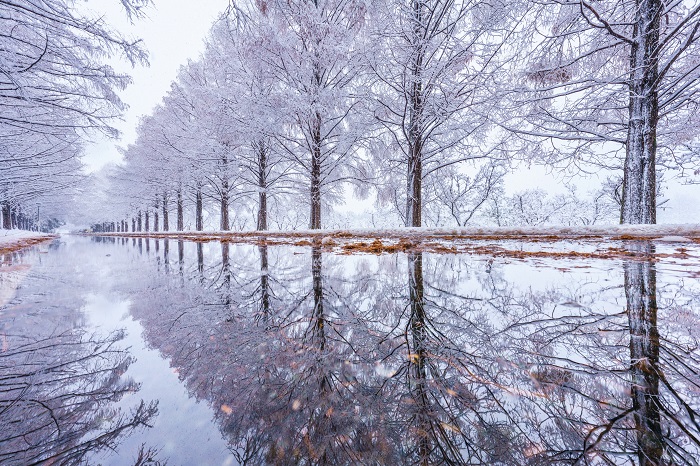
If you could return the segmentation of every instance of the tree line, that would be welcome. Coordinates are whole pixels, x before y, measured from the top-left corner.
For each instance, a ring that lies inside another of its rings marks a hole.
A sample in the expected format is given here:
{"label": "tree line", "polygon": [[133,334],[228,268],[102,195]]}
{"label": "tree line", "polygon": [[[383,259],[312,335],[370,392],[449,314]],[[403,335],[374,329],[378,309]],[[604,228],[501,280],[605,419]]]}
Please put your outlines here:
{"label": "tree line", "polygon": [[[216,221],[218,229],[321,228],[347,194],[373,199],[383,220],[407,226],[462,225],[486,218],[497,224],[517,221],[517,212],[503,221],[504,208],[519,210],[503,193],[504,174],[517,163],[541,163],[570,173],[601,172],[613,174],[586,204],[584,224],[619,214],[621,224],[655,223],[661,174],[671,168],[682,174],[697,167],[698,18],[700,2],[664,3],[638,0],[574,1],[501,0],[487,3],[476,0],[257,0],[230,4],[211,28],[203,55],[183,66],[162,103],[139,122],[137,141],[123,149],[125,164],[109,169],[107,186],[97,220],[116,230],[197,229]],[[99,77],[103,95],[82,96],[89,103],[101,102],[100,111],[117,111],[120,102],[110,90],[125,84],[125,76]],[[104,41],[137,61],[145,58],[140,46],[102,31],[80,48],[87,55],[96,41]],[[108,114],[81,106],[71,131],[93,126],[105,129]],[[533,193],[517,193],[529,197],[522,207],[539,199]],[[14,144],[12,154],[26,155],[26,149]],[[136,14],[145,5],[126,2]]]}

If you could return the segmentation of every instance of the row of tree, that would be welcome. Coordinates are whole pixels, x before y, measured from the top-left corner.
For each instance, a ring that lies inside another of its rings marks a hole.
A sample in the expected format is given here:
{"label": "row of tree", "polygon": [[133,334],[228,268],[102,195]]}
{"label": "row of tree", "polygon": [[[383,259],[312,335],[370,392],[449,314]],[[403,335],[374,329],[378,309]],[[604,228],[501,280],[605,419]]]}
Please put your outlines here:
{"label": "row of tree", "polygon": [[[172,208],[177,207],[177,228],[184,228],[186,213],[193,205],[194,228],[202,230],[208,213],[219,221],[219,229],[289,227],[305,218],[310,228],[320,228],[326,214],[352,191],[362,199],[372,195],[380,206],[391,208],[404,226],[421,226],[452,218],[461,225],[468,222],[492,200],[502,195],[503,174],[513,161],[535,161],[574,171],[611,170],[619,177],[620,220],[624,223],[655,223],[659,169],[692,169],[697,165],[698,41],[700,1],[663,4],[657,0],[556,1],[500,0],[496,3],[473,0],[257,0],[232,4],[212,28],[203,57],[184,66],[162,104],[140,122],[138,140],[124,151],[126,165],[114,169],[97,220],[135,225],[140,212],[162,226]],[[11,210],[74,186],[84,134],[95,129],[114,134],[108,123],[124,107],[115,92],[130,80],[102,63],[105,55],[122,54],[134,63],[146,61],[141,45],[112,32],[102,21],[75,15],[72,0],[2,0],[1,30],[0,116],[0,199]],[[129,14],[139,15],[147,0],[122,0]]]}
{"label": "row of tree", "polygon": [[211,30],[203,57],[184,66],[161,105],[140,123],[138,140],[125,150],[126,165],[115,170],[109,201],[122,203],[112,214],[114,218],[155,217],[161,209],[165,230],[169,205],[177,204],[178,229],[182,229],[183,202],[194,204],[196,229],[202,229],[206,206],[217,206],[220,230],[228,230],[237,222],[265,231],[273,217],[280,228],[303,215],[312,229],[322,228],[322,213],[342,199],[348,186],[361,198],[373,192],[379,204],[392,207],[406,227],[440,223],[440,218],[464,225],[502,194],[503,175],[509,162],[523,158],[576,169],[614,170],[621,179],[616,191],[622,223],[656,223],[657,170],[666,167],[687,168],[696,162],[696,114],[699,64],[697,45],[699,4],[614,0],[593,4],[582,0],[557,2],[503,1],[497,4],[468,0],[380,0],[368,3],[344,0],[254,1],[232,5]]}
{"label": "row of tree", "polygon": [[[48,228],[53,221],[43,220],[53,217],[65,202],[72,197],[81,178],[81,158],[87,135],[98,131],[114,137],[118,133],[109,124],[125,107],[115,92],[130,83],[130,77],[117,72],[105,63],[109,56],[122,56],[133,64],[146,62],[146,53],[139,41],[125,38],[110,28],[104,19],[81,15],[73,0],[1,0],[0,5],[0,200],[3,228]],[[120,0],[130,18],[140,16],[150,0]]]}

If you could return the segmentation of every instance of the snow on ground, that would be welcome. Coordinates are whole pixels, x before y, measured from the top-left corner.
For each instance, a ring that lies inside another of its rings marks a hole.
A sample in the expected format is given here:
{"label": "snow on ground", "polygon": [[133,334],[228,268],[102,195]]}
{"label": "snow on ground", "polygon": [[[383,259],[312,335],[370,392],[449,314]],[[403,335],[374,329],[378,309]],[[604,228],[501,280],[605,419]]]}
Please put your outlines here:
{"label": "snow on ground", "polygon": [[52,238],[56,236],[44,233],[13,229],[11,230],[0,229],[0,250],[4,251],[7,250],[13,250],[34,244],[38,242]]}
{"label": "snow on ground", "polygon": [[560,237],[566,239],[581,237],[607,237],[623,239],[627,237],[642,238],[664,238],[668,241],[677,242],[690,241],[694,238],[700,238],[700,224],[679,224],[675,225],[606,225],[584,226],[561,226],[475,227],[449,228],[410,228],[376,229],[306,230],[276,231],[189,231],[106,233],[95,233],[98,235],[125,236],[176,237],[180,236],[195,237],[237,237],[242,236],[299,237],[350,236],[360,238],[414,238],[448,236],[475,237],[497,237],[510,238],[514,237],[535,238],[547,237],[553,239]]}

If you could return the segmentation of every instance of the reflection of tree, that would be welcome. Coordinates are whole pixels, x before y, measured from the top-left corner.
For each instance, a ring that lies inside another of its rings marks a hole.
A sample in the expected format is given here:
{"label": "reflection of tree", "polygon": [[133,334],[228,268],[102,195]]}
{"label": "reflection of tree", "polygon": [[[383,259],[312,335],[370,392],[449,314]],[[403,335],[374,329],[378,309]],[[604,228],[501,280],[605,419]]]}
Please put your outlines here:
{"label": "reflection of tree", "polygon": [[[514,360],[522,368],[527,368],[532,392],[510,406],[519,416],[535,441],[528,450],[541,462],[660,465],[665,464],[696,464],[700,451],[700,426],[698,422],[698,401],[687,395],[700,389],[699,361],[694,339],[689,339],[673,325],[679,311],[689,317],[688,310],[679,309],[673,301],[692,291],[668,285],[666,309],[659,308],[654,248],[649,244],[632,244],[627,247],[633,258],[624,263],[624,299],[627,305],[623,312],[606,312],[606,308],[620,308],[603,303],[605,288],[589,294],[579,293],[573,296],[550,292],[547,296],[531,297],[530,302],[539,302],[540,310],[530,315],[523,313],[513,316],[513,323],[504,334],[509,338]],[[669,327],[664,334],[659,331],[658,314],[672,310],[665,319]],[[511,385],[527,386],[527,381],[511,379]],[[697,328],[698,318],[694,316],[685,323]]]}
{"label": "reflection of tree", "polygon": [[116,344],[123,336],[119,333],[100,340],[77,331],[69,331],[34,340],[23,337],[8,337],[7,347],[0,355],[0,463],[22,465],[44,462],[51,464],[79,464],[90,454],[106,449],[114,449],[122,437],[135,428],[147,426],[157,413],[156,404],[141,404],[127,416],[111,406],[124,395],[138,390],[138,385],[121,377],[132,361],[124,350],[117,349]]}
{"label": "reflection of tree", "polygon": [[257,317],[266,323],[270,316],[270,299],[269,276],[269,268],[268,249],[267,245],[260,245],[258,248],[260,256],[260,301],[259,312]]}
{"label": "reflection of tree", "polygon": [[[625,262],[625,290],[630,332],[630,364],[632,408],[634,415],[635,426],[638,449],[638,459],[640,466],[655,465],[661,464],[664,450],[664,442],[661,425],[659,387],[659,333],[657,327],[656,273],[652,263],[645,261]],[[646,244],[634,244],[631,248],[648,256],[653,253],[653,246]]]}
{"label": "reflection of tree", "polygon": [[[617,286],[597,282],[594,274],[560,273],[558,284],[540,292],[508,281],[500,265],[463,256],[412,255],[350,258],[323,253],[318,244],[294,256],[281,247],[234,246],[235,267],[229,267],[231,295],[228,311],[219,306],[222,274],[203,284],[197,279],[168,285],[168,279],[144,292],[167,292],[168,303],[154,312],[146,304],[164,296],[135,300],[134,314],[142,321],[149,342],[170,359],[191,392],[210,403],[231,446],[243,464],[638,464],[692,464],[699,451],[698,404],[690,395],[697,392],[700,365],[693,335],[685,335],[678,316],[685,316],[685,326],[699,326],[688,297],[680,284],[667,285],[666,300],[658,306],[655,265],[643,259],[654,251],[642,247],[619,275]],[[225,270],[223,253],[220,263],[213,257],[213,270]]]}

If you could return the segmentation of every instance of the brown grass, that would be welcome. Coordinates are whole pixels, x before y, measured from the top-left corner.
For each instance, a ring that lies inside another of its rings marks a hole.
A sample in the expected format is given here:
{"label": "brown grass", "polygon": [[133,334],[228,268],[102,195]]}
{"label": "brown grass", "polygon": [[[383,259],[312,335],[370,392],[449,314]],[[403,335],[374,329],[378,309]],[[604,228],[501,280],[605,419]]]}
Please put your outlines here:
{"label": "brown grass", "polygon": [[[370,232],[357,236],[345,231],[331,232],[295,232],[231,232],[226,234],[161,232],[113,233],[105,236],[117,236],[183,240],[199,242],[220,241],[235,243],[266,245],[287,245],[303,247],[320,247],[325,251],[343,254],[373,254],[414,253],[425,252],[437,254],[471,254],[518,259],[548,258],[553,259],[622,259],[629,260],[690,259],[694,258],[685,247],[677,247],[673,253],[662,253],[646,254],[633,252],[626,249],[623,244],[632,241],[650,242],[660,237],[638,237],[626,234],[616,235],[585,235],[573,236],[513,234],[509,235],[471,235],[427,233],[423,235],[414,235],[409,232],[403,236],[393,232],[381,237]],[[565,242],[596,244],[600,242],[619,242],[621,246],[613,246],[584,252],[572,250],[560,251],[543,250],[531,251],[518,249],[518,245],[503,245],[503,241],[521,243],[542,243],[553,244]],[[692,238],[694,244],[700,243],[700,239]]]}

